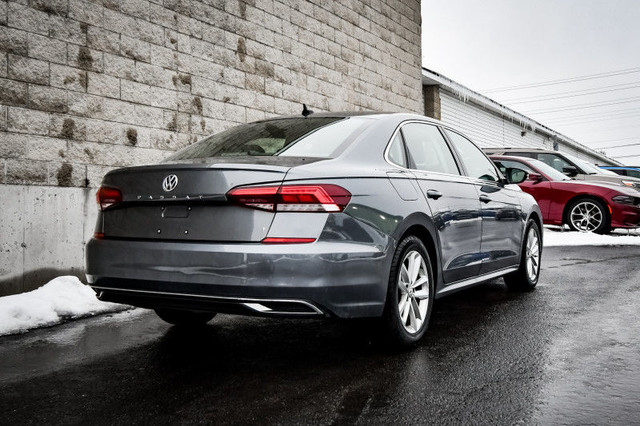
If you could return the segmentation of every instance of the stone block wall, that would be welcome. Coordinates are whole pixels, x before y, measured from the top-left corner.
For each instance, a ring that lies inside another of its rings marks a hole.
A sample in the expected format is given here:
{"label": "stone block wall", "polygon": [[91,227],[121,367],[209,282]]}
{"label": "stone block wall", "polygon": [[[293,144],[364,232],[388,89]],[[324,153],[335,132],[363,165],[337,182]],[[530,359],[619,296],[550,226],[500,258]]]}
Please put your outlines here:
{"label": "stone block wall", "polygon": [[[59,187],[96,188],[107,171],[116,167],[152,163],[206,135],[242,123],[282,114],[299,114],[303,102],[316,111],[363,110],[424,112],[421,81],[420,0],[350,0],[345,2],[281,0],[18,0],[0,2],[0,185],[45,186],[54,194]],[[20,288],[33,287],[22,279],[31,267],[17,272],[14,260],[0,259],[0,286]],[[4,229],[0,238],[0,252],[15,260],[25,251],[14,230]],[[19,203],[3,199],[1,215],[22,215]],[[56,260],[44,257],[39,268],[48,268]],[[75,263],[68,268],[81,268],[83,260],[81,254]],[[53,202],[50,207],[52,214],[63,214]],[[54,236],[43,244],[55,248]],[[48,218],[40,218],[46,227]]]}

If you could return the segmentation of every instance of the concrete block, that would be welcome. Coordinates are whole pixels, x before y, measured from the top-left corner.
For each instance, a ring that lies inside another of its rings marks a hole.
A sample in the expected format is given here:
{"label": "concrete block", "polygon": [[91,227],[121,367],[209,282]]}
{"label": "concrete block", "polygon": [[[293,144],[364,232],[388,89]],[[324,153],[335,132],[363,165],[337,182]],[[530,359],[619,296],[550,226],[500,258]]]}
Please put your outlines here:
{"label": "concrete block", "polygon": [[27,92],[27,84],[25,83],[4,79],[0,79],[0,103],[4,105],[26,106],[28,101]]}
{"label": "concrete block", "polygon": [[76,92],[67,92],[68,100],[68,104],[69,112],[76,115],[92,118],[97,118],[101,117],[103,108],[104,98],[88,94]]}
{"label": "concrete block", "polygon": [[120,98],[120,81],[118,78],[105,74],[101,74],[90,72],[88,72],[87,79],[87,92],[92,94],[115,98]]}
{"label": "concrete block", "polygon": [[87,45],[92,49],[115,54],[120,54],[120,34],[99,27],[89,26],[87,33]]}
{"label": "concrete block", "polygon": [[[5,132],[0,132],[0,158],[22,158],[26,152],[26,146],[24,138],[24,135],[16,134]],[[4,176],[4,164],[0,164],[0,174]]]}
{"label": "concrete block", "polygon": [[8,58],[8,77],[16,80],[40,84],[48,84],[49,80],[49,64],[46,62],[15,55],[9,53]]}
{"label": "concrete block", "polygon": [[25,133],[33,135],[47,135],[49,131],[49,114],[40,111],[23,108],[8,107],[7,125],[9,132]]}
{"label": "concrete block", "polygon": [[163,109],[148,106],[140,105],[135,105],[134,108],[135,124],[143,126],[153,127],[158,128],[162,127],[164,123],[163,113]]}
{"label": "concrete block", "polygon": [[117,55],[110,54],[108,53],[104,53],[104,73],[120,78],[124,79],[133,80],[135,73],[135,62],[133,59],[127,58]]}
{"label": "concrete block", "polygon": [[0,52],[4,52],[22,56],[27,56],[28,48],[28,33],[25,31],[17,29],[4,27],[0,27]]}
{"label": "concrete block", "polygon": [[97,26],[103,25],[104,10],[103,7],[99,4],[94,3],[81,0],[69,0],[69,17],[75,20]]}
{"label": "concrete block", "polygon": [[150,5],[149,1],[145,0],[128,0],[121,3],[120,8],[122,12],[132,16],[146,20],[150,19],[149,18],[150,10]]}
{"label": "concrete block", "polygon": [[31,160],[11,159],[7,159],[5,162],[5,167],[6,171],[4,183],[9,184],[43,185],[48,184],[48,166],[46,162],[35,161]]}
{"label": "concrete block", "polygon": [[87,88],[87,73],[86,71],[62,65],[52,64],[50,66],[50,85],[56,87],[76,91],[85,92]]}
{"label": "concrete block", "polygon": [[64,113],[68,111],[67,100],[67,92],[62,89],[53,87],[34,85],[29,85],[29,108],[52,112]]}
{"label": "concrete block", "polygon": [[169,109],[176,109],[177,103],[176,92],[165,89],[149,86],[144,84],[123,80],[121,82],[121,97],[123,100],[147,105]]}
{"label": "concrete block", "polygon": [[99,72],[103,72],[104,68],[103,53],[99,51],[84,46],[80,46],[73,44],[67,44],[68,65],[84,70]]}
{"label": "concrete block", "polygon": [[64,41],[80,45],[86,45],[86,24],[60,16],[54,15],[50,15],[49,20],[49,36]]}
{"label": "concrete block", "polygon": [[28,40],[29,52],[29,56],[33,58],[60,64],[67,64],[67,47],[66,42],[35,34],[29,34]]}
{"label": "concrete block", "polygon": [[151,58],[151,51],[150,44],[146,42],[123,35],[121,35],[121,40],[120,51],[121,55],[125,56],[134,60],[146,62],[150,62]]}
{"label": "concrete block", "polygon": [[49,135],[57,138],[71,140],[77,140],[82,141],[87,139],[87,128],[86,124],[87,120],[79,117],[64,115],[52,114],[49,124]]}
{"label": "concrete block", "polygon": [[51,16],[45,12],[39,11],[24,5],[11,2],[8,6],[8,26],[24,30],[29,32],[36,33],[47,36],[49,35]]}

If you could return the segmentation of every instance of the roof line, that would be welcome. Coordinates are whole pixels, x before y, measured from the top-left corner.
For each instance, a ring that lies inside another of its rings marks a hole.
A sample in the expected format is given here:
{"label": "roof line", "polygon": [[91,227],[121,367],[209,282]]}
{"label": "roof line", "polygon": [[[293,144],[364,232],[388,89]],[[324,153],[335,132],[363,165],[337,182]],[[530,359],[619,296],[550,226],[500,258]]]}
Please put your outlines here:
{"label": "roof line", "polygon": [[441,74],[422,66],[422,83],[434,83],[458,96],[464,102],[470,101],[486,109],[503,117],[511,118],[511,121],[518,121],[523,128],[530,127],[532,131],[547,135],[556,138],[560,141],[578,150],[598,158],[604,161],[616,164],[622,164],[617,161],[584,145],[553,129],[488,97],[477,92]]}

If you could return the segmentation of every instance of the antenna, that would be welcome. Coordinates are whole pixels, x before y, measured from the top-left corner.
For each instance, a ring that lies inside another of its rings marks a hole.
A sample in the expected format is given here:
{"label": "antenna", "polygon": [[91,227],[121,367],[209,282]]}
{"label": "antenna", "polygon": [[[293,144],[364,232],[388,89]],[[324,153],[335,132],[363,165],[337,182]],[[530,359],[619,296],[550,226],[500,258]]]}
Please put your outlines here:
{"label": "antenna", "polygon": [[314,113],[314,111],[307,108],[306,104],[303,104],[302,116],[306,117]]}

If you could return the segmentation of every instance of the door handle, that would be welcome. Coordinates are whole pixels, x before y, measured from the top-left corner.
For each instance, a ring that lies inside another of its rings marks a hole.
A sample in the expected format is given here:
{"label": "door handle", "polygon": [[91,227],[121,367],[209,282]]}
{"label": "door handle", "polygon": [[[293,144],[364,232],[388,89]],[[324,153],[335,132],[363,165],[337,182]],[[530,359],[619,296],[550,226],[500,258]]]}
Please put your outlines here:
{"label": "door handle", "polygon": [[432,199],[436,200],[441,197],[442,197],[442,193],[439,191],[433,189],[429,189],[428,191],[427,189],[427,197]]}
{"label": "door handle", "polygon": [[479,200],[484,203],[489,203],[491,200],[489,196],[483,194],[479,196]]}

